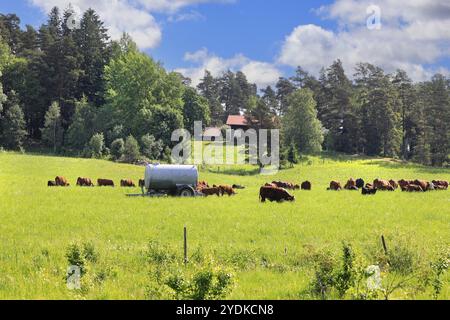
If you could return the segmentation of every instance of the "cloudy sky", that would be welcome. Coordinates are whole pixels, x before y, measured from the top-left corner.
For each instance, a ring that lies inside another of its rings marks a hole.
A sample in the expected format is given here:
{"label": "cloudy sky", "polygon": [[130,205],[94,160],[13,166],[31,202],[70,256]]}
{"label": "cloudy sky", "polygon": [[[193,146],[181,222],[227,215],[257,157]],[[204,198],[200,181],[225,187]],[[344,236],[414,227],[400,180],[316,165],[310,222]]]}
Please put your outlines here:
{"label": "cloudy sky", "polygon": [[37,26],[46,20],[46,13],[55,5],[64,8],[70,3],[82,10],[93,7],[106,23],[112,38],[117,38],[125,31],[131,34],[141,49],[163,63],[168,69],[180,71],[197,83],[207,69],[217,76],[228,69],[244,71],[250,80],[261,87],[275,83],[280,76],[291,76],[298,65],[316,75],[323,66],[328,66],[336,59],[341,59],[348,74],[352,76],[355,64],[362,61],[377,64],[390,72],[400,68],[406,70],[415,81],[427,80],[435,72],[450,74],[450,0],[286,0],[95,0],[0,0],[0,13],[16,12],[22,19],[22,23]]}

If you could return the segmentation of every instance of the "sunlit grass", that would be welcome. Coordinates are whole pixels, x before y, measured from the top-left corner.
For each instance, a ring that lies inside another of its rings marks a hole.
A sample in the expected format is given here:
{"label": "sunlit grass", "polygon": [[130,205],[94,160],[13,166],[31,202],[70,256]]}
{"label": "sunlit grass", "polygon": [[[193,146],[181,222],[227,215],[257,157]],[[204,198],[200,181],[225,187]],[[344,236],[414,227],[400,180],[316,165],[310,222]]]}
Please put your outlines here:
{"label": "sunlit grass", "polygon": [[[277,176],[260,176],[253,166],[214,166],[202,168],[200,179],[213,184],[237,184],[248,186],[234,197],[185,199],[169,198],[126,198],[126,193],[139,193],[140,189],[102,188],[75,188],[77,176],[114,179],[116,183],[125,178],[137,180],[143,176],[145,168],[96,160],[74,159],[0,153],[0,276],[0,299],[81,299],[144,299],[149,273],[143,254],[149,241],[153,239],[165,244],[181,255],[183,248],[183,227],[187,225],[190,252],[200,247],[220,261],[230,261],[236,255],[251,257],[253,262],[246,266],[236,267],[237,283],[230,297],[237,299],[296,299],[308,283],[313,271],[310,266],[304,266],[302,258],[311,248],[328,250],[338,253],[344,240],[350,242],[362,252],[368,252],[370,248],[379,247],[379,236],[385,235],[389,245],[400,239],[408,241],[426,262],[439,248],[450,244],[450,191],[419,194],[395,193],[380,193],[374,197],[362,197],[359,193],[347,192],[331,193],[326,191],[329,181],[363,177],[367,182],[376,178],[395,179],[450,179],[450,169],[434,169],[379,159],[329,158],[313,157],[292,169],[281,171]],[[92,270],[112,269],[114,274],[100,284],[93,283],[87,292],[77,294],[68,290],[64,278],[67,266],[65,255],[67,246],[74,243],[92,242],[100,255],[100,261]],[[258,193],[260,185],[273,180],[286,180],[299,183],[307,179],[313,183],[313,192],[295,192],[296,203],[258,203]],[[73,185],[69,188],[47,188],[47,182],[57,175],[66,176]],[[450,298],[448,281],[444,287],[443,298]],[[260,262],[270,261],[270,269]]]}

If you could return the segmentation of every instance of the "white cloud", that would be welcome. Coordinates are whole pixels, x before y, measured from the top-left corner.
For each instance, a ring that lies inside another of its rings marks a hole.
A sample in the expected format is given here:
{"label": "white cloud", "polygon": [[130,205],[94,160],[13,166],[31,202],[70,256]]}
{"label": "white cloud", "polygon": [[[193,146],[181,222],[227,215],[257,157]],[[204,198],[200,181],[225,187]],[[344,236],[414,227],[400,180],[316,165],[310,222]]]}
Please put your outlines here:
{"label": "white cloud", "polygon": [[[84,11],[90,8],[94,8],[104,22],[109,31],[109,33],[113,39],[119,39],[123,32],[129,33],[137,43],[141,49],[155,48],[159,44],[162,38],[162,32],[160,24],[156,21],[153,15],[154,12],[164,13],[172,16],[179,10],[185,7],[207,2],[228,3],[234,1],[228,0],[98,0],[94,1],[90,0],[28,0],[31,4],[40,8],[47,14],[54,6],[58,6],[62,10],[68,7],[69,3],[79,8]],[[173,18],[179,22],[193,18],[193,12],[185,14],[181,13]]]}
{"label": "white cloud", "polygon": [[429,78],[436,70],[425,66],[436,64],[440,59],[449,57],[450,31],[450,4],[448,0],[379,0],[376,4],[380,7],[382,27],[380,30],[369,30],[366,26],[367,17],[366,8],[373,3],[368,0],[337,0],[332,5],[320,8],[317,12],[329,19],[335,20],[339,27],[337,31],[327,30],[317,25],[302,25],[295,28],[291,34],[286,37],[278,59],[280,63],[294,67],[300,65],[307,70],[315,74],[319,73],[320,68],[329,66],[334,59],[341,59],[347,72],[352,75],[355,64],[362,62],[368,62],[376,64],[391,72],[398,68],[402,68],[407,71],[414,80],[424,80]]}
{"label": "white cloud", "polygon": [[234,71],[241,71],[245,73],[249,82],[257,84],[259,88],[264,88],[269,85],[274,85],[282,75],[281,71],[274,65],[266,62],[256,61],[250,59],[241,54],[238,54],[230,58],[223,58],[210,53],[206,48],[204,48],[196,52],[185,54],[185,61],[193,63],[194,66],[187,68],[182,68],[175,70],[192,79],[192,85],[197,86],[204,76],[206,70],[210,71],[212,75],[216,77],[229,70]]}

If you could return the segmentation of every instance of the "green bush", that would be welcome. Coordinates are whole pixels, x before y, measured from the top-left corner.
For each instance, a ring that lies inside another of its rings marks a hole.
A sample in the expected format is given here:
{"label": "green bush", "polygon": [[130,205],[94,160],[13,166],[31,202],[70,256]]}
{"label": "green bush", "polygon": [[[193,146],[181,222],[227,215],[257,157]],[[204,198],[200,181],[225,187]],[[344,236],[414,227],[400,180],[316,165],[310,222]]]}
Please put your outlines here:
{"label": "green bush", "polygon": [[139,145],[136,139],[131,135],[126,139],[125,143],[124,148],[123,160],[128,163],[134,163],[138,161],[140,156]]}
{"label": "green bush", "polygon": [[125,143],[123,139],[121,138],[114,140],[111,144],[110,152],[114,160],[120,160],[122,157],[124,153],[125,149]]}

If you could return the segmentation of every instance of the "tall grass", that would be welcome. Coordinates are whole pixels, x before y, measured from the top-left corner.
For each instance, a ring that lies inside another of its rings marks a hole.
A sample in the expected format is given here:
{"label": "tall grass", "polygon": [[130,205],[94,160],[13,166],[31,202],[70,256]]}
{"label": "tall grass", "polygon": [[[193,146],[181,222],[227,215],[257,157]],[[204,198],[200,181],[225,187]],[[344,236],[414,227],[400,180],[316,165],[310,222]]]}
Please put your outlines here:
{"label": "tall grass", "polygon": [[[372,180],[376,178],[395,179],[450,179],[450,170],[408,165],[381,159],[339,159],[313,157],[292,169],[282,171],[276,176],[260,176],[250,166],[230,167],[205,167],[201,172],[201,180],[206,180],[211,184],[237,184],[248,186],[234,197],[185,199],[169,198],[126,198],[126,193],[139,193],[140,189],[102,188],[75,188],[77,176],[113,179],[117,182],[125,178],[136,180],[143,177],[144,168],[96,160],[76,159],[24,155],[12,153],[0,153],[0,271],[0,299],[146,299],[152,270],[146,259],[149,240],[155,240],[177,254],[182,260],[183,244],[183,227],[187,225],[190,256],[200,250],[213,257],[220,264],[232,268],[236,275],[236,282],[228,299],[293,299],[306,298],[299,293],[309,286],[314,270],[310,257],[312,252],[327,250],[338,257],[344,240],[363,253],[367,263],[376,263],[374,258],[381,248],[379,237],[385,235],[389,247],[406,241],[424,265],[429,264],[442,248],[448,248],[450,244],[450,195],[449,191],[418,194],[401,193],[380,193],[373,197],[363,197],[357,192],[326,192],[330,180],[346,181],[350,177]],[[71,291],[67,289],[65,280],[68,263],[66,256],[68,248],[74,244],[82,245],[88,243],[98,255],[95,262],[88,261],[83,291]],[[260,185],[273,180],[286,180],[299,183],[307,179],[313,183],[313,192],[296,192],[296,203],[258,203],[258,193]],[[69,188],[47,188],[47,181],[58,175],[66,176],[73,185]],[[431,290],[411,293],[397,292],[393,298],[432,298]],[[445,275],[441,298],[450,299],[449,275]]]}

